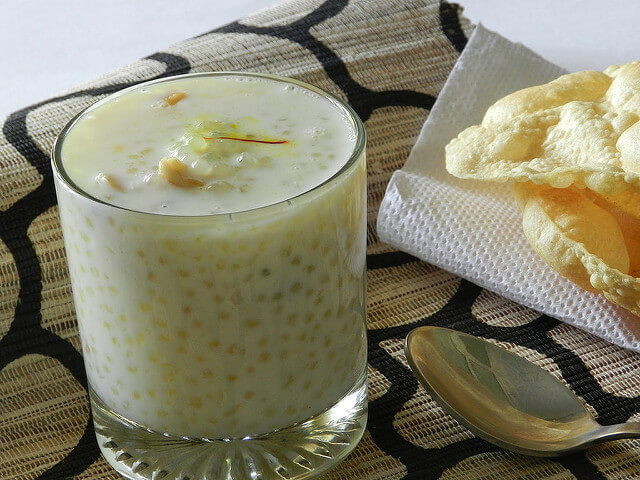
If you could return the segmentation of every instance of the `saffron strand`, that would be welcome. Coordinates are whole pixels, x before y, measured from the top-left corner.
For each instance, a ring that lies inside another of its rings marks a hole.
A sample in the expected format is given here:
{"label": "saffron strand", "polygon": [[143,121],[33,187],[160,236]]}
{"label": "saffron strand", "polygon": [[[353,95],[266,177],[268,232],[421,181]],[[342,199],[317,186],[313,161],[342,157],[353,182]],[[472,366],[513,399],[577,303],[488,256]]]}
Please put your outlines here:
{"label": "saffron strand", "polygon": [[236,137],[220,136],[218,137],[202,137],[203,139],[208,140],[232,140],[252,143],[271,144],[284,144],[289,142],[286,140],[274,140],[276,141],[261,140],[242,138]]}

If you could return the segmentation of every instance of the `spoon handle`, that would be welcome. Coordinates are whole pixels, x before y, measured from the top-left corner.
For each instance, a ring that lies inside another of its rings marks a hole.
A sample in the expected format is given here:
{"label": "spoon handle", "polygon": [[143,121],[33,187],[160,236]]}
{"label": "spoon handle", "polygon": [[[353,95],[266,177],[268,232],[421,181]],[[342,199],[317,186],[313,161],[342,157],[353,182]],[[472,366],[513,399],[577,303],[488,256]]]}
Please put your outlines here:
{"label": "spoon handle", "polygon": [[640,422],[628,422],[619,424],[607,426],[603,426],[598,430],[602,440],[612,440],[626,438],[640,438]]}

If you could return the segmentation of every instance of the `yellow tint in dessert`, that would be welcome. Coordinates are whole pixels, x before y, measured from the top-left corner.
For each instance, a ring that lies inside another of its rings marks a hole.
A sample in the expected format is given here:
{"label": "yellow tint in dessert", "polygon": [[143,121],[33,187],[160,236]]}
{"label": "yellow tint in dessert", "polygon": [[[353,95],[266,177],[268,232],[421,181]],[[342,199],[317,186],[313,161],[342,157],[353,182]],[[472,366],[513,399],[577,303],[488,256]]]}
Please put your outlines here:
{"label": "yellow tint in dessert", "polygon": [[105,202],[139,211],[183,215],[203,215],[241,211],[272,204],[298,195],[320,184],[334,175],[350,157],[355,145],[355,129],[335,104],[301,87],[263,79],[218,76],[182,79],[154,84],[132,91],[87,113],[69,132],[61,150],[66,173],[80,189]]}
{"label": "yellow tint in dessert", "polygon": [[329,408],[362,377],[365,366],[364,272],[366,207],[364,153],[353,159],[357,134],[346,113],[330,100],[304,88],[269,79],[225,76],[179,78],[133,89],[87,111],[69,127],[60,151],[65,178],[74,188],[56,187],[86,365],[91,387],[107,406],[126,418],[157,431],[190,437],[226,438],[265,433],[300,422]]}

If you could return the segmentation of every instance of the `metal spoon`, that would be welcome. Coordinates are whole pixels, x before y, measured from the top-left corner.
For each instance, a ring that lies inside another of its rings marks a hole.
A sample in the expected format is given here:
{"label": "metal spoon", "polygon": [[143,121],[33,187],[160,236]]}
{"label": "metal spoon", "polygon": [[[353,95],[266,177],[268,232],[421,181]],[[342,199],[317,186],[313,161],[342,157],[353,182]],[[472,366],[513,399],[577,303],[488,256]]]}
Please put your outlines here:
{"label": "metal spoon", "polygon": [[427,326],[412,330],[406,338],[405,351],[408,362],[416,378],[443,409],[475,434],[500,447],[522,454],[551,457],[568,454],[606,441],[624,438],[640,438],[640,421],[602,427],[586,409],[581,400],[562,383],[549,373],[519,356],[480,338],[444,328]]}

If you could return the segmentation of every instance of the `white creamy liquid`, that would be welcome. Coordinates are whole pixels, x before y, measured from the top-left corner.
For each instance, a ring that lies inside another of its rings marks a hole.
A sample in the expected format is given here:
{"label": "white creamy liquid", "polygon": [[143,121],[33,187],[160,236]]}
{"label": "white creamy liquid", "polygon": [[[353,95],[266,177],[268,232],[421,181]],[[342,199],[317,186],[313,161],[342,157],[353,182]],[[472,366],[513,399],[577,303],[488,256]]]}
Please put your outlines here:
{"label": "white creamy liquid", "polygon": [[[87,372],[91,387],[114,412],[156,431],[191,437],[226,438],[265,433],[305,420],[330,407],[362,378],[366,364],[364,276],[366,239],[366,177],[364,153],[338,176],[305,194],[341,169],[353,153],[355,130],[346,113],[330,101],[308,91],[272,80],[229,77],[196,77],[149,85],[106,102],[82,116],[64,138],[60,158],[72,182],[102,203],[75,192],[56,174],[57,194]],[[159,166],[162,158],[176,158],[184,167],[176,185],[162,177]],[[200,141],[199,136],[248,138],[288,143],[257,143],[221,139]],[[289,201],[247,212],[210,216],[210,212],[237,212],[274,203],[292,197]],[[186,96],[171,106],[164,99],[178,91]]]}
{"label": "white creamy liquid", "polygon": [[[62,156],[67,173],[80,189],[108,203],[140,211],[180,215],[201,215],[241,211],[272,204],[298,195],[329,179],[342,167],[355,147],[355,131],[353,125],[332,102],[306,89],[289,84],[251,77],[199,77],[155,84],[135,90],[103,105],[84,117],[69,133],[63,145]],[[162,176],[159,167],[162,158],[179,160],[183,178],[194,180],[190,186],[178,187]],[[166,100],[181,94],[185,96],[171,105]]]}

